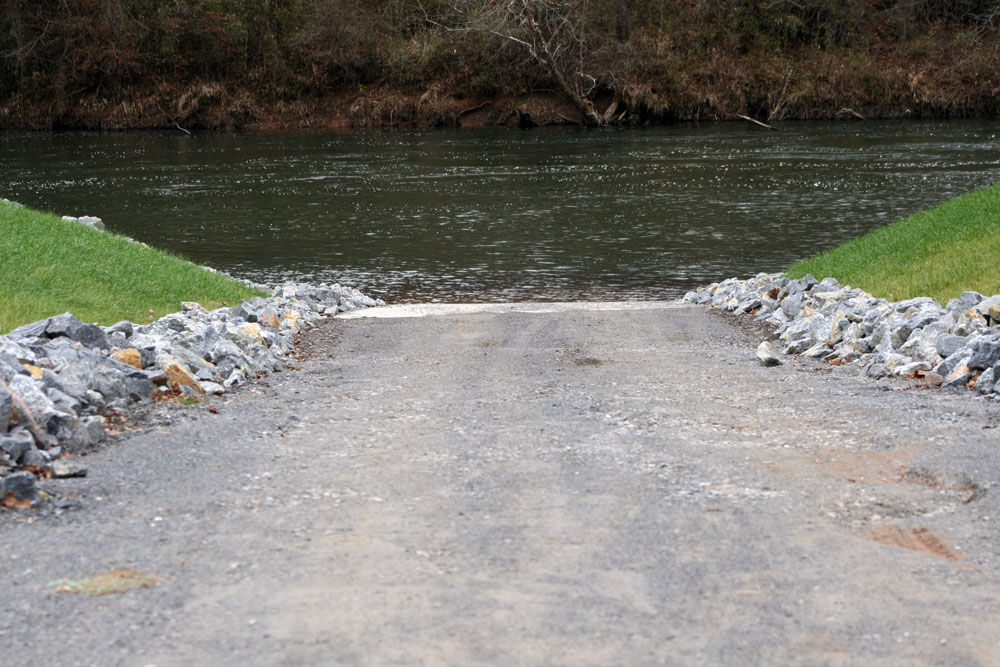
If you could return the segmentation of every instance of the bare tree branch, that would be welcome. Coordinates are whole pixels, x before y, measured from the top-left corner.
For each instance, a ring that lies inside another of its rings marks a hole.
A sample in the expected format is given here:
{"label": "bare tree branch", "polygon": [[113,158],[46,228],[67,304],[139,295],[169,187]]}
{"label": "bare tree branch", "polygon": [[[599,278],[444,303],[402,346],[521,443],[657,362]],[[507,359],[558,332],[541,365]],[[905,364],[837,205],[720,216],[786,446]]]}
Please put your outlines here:
{"label": "bare tree branch", "polygon": [[452,5],[452,25],[447,25],[420,6],[428,22],[443,29],[458,32],[478,32],[495,36],[522,47],[533,61],[547,72],[563,95],[580,113],[585,124],[592,126],[607,124],[609,116],[598,114],[588,97],[598,87],[599,79],[583,69],[586,45],[581,33],[583,0],[508,0],[502,3],[491,0],[467,0],[460,5]]}

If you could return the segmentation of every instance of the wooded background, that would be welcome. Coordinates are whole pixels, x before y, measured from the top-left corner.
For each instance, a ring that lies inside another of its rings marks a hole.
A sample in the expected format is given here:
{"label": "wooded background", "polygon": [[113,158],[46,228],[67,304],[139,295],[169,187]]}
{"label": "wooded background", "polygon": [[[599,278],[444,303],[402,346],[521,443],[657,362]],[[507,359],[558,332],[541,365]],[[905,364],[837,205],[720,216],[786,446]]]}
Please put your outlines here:
{"label": "wooded background", "polygon": [[[0,127],[237,127],[263,119],[337,117],[352,125],[416,124],[455,125],[468,110],[489,104],[498,123],[539,95],[570,101],[554,75],[562,71],[568,86],[609,121],[639,122],[750,117],[766,122],[792,118],[864,117],[868,118],[997,116],[1000,111],[1000,2],[990,0],[670,0],[8,0],[0,16]],[[553,64],[526,47],[536,25],[555,32]],[[581,122],[581,115],[563,111],[558,115],[568,122]]]}

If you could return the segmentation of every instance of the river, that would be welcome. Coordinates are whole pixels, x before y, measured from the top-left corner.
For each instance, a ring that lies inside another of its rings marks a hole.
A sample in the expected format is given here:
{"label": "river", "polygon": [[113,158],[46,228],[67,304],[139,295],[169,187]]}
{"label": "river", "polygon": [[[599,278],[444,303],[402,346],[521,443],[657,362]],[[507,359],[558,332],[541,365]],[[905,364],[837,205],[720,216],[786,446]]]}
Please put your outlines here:
{"label": "river", "polygon": [[0,196],[62,214],[100,216],[109,229],[242,277],[268,283],[285,279],[340,281],[394,302],[432,302],[671,298],[694,286],[729,276],[779,270],[798,260],[947,198],[1000,180],[1000,121],[785,123],[778,132],[740,123],[590,131],[574,129],[355,132],[288,134],[76,133],[0,133]]}

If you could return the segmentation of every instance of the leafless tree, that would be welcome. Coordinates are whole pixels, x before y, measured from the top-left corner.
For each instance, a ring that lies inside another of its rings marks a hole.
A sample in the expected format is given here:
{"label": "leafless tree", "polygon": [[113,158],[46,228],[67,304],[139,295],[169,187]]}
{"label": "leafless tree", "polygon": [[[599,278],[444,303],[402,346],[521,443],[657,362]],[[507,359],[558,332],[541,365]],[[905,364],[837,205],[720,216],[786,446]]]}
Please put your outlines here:
{"label": "leafless tree", "polygon": [[618,106],[614,103],[603,113],[598,112],[590,98],[598,85],[598,78],[587,71],[585,0],[461,0],[452,6],[451,22],[447,25],[438,19],[428,16],[428,20],[450,30],[477,31],[493,35],[515,44],[526,51],[532,61],[544,69],[562,93],[580,113],[584,124],[595,127],[608,124]]}

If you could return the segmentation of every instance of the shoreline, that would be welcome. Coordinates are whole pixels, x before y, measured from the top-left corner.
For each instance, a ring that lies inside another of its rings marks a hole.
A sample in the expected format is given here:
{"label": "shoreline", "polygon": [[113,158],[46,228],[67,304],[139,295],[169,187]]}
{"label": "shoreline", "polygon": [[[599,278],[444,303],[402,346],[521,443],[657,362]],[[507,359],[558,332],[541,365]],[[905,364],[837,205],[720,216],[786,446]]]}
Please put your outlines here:
{"label": "shoreline", "polygon": [[125,423],[133,406],[165,401],[198,403],[256,379],[293,368],[298,334],[337,314],[384,304],[348,286],[287,283],[274,288],[270,298],[256,297],[237,306],[207,311],[195,302],[183,302],[181,310],[144,325],[123,321],[107,327],[83,323],[69,312],[35,321],[0,336],[0,507],[29,508],[42,502],[36,478],[86,476],[86,468],[64,455],[86,454],[105,440],[110,430]]}
{"label": "shoreline", "polygon": [[891,377],[917,381],[917,387],[972,390],[994,400],[1000,400],[1000,294],[988,296],[969,290],[942,306],[928,296],[896,302],[874,297],[860,289],[843,286],[835,278],[816,279],[810,275],[794,281],[780,274],[762,273],[747,281],[735,277],[686,294],[681,300],[742,316],[772,327],[781,349],[758,348],[758,358],[763,365],[781,365],[783,356],[799,356],[837,366],[851,366],[872,379]]}
{"label": "shoreline", "polygon": [[[385,130],[580,127],[584,125],[572,103],[556,93],[535,93],[516,97],[470,98],[459,96],[436,97],[430,102],[425,101],[426,92],[381,88],[364,95],[338,94],[280,102],[253,99],[249,92],[237,89],[215,96],[188,116],[176,116],[163,110],[172,104],[171,92],[161,99],[156,94],[138,92],[130,99],[86,99],[68,108],[48,108],[43,104],[14,99],[0,106],[0,132],[146,131],[203,132],[253,132]],[[616,103],[621,110],[618,119],[605,127],[664,127],[692,123],[752,123],[763,131],[778,129],[783,122],[838,121],[854,123],[888,121],[1000,120],[1000,98],[984,93],[984,99],[961,106],[913,104],[900,100],[884,104],[874,101],[862,104],[857,96],[787,107],[777,118],[738,105],[735,112],[714,104],[696,105],[686,109],[671,109],[669,101],[638,96],[610,97],[596,100],[598,109]]]}

